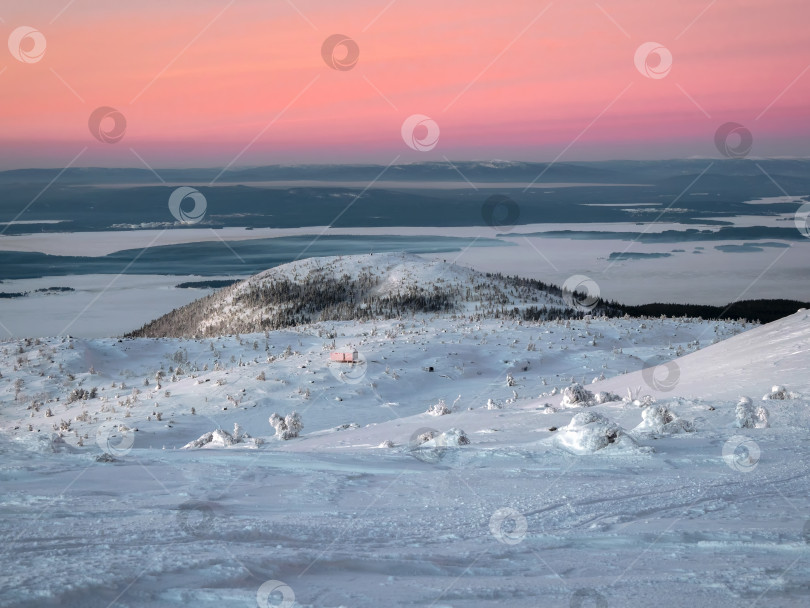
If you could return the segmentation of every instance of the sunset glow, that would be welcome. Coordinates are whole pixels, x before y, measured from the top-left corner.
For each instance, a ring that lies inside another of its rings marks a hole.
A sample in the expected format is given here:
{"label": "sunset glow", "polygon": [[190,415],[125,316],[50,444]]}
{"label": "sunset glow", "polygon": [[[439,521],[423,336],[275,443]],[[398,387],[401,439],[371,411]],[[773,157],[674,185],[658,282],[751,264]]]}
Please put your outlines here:
{"label": "sunset glow", "polygon": [[[726,121],[740,122],[754,134],[753,156],[808,156],[810,75],[808,61],[807,4],[802,0],[711,2],[702,0],[656,3],[628,0],[484,3],[464,1],[384,0],[197,1],[114,3],[57,0],[0,7],[0,29],[7,38],[21,25],[42,33],[48,46],[41,58],[26,64],[5,48],[0,62],[2,94],[0,167],[63,166],[75,159],[76,166],[141,166],[141,159],[155,166],[222,166],[301,162],[410,162],[452,159],[565,160],[717,156],[713,133]],[[438,144],[428,152],[410,149],[399,134],[403,122],[414,113],[431,117],[441,130]],[[99,106],[115,107],[126,119],[126,135],[114,145],[95,140],[87,127],[90,114]],[[662,78],[646,78],[633,63],[637,48],[653,40],[672,53],[672,69]],[[360,59],[349,69],[332,69],[320,55],[323,41],[336,32],[356,41]],[[22,50],[32,49],[32,39],[25,39]]]}

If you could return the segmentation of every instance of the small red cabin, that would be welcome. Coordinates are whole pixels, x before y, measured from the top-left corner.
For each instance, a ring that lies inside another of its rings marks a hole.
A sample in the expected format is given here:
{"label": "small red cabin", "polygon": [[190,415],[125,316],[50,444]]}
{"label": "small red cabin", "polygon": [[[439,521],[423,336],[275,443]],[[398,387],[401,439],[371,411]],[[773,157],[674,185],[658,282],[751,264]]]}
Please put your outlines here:
{"label": "small red cabin", "polygon": [[359,357],[356,350],[351,352],[332,352],[330,356],[331,361],[345,363],[354,363],[359,361]]}

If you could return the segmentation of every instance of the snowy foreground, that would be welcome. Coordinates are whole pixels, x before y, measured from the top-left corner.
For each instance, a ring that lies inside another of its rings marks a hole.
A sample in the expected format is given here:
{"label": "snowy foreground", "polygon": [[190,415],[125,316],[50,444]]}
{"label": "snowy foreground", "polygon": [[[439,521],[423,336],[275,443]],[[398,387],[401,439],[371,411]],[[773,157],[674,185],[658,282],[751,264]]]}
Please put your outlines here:
{"label": "snowy foreground", "polygon": [[[0,606],[244,606],[248,607],[515,606],[805,606],[810,598],[810,313],[802,312],[767,326],[695,321],[622,319],[540,323],[489,320],[474,324],[435,316],[402,321],[320,323],[293,330],[209,339],[55,339],[2,342],[0,393],[0,524],[2,531]],[[267,419],[297,411],[304,426],[299,437],[279,440]],[[363,362],[354,365],[330,362],[330,352],[356,349]]]}

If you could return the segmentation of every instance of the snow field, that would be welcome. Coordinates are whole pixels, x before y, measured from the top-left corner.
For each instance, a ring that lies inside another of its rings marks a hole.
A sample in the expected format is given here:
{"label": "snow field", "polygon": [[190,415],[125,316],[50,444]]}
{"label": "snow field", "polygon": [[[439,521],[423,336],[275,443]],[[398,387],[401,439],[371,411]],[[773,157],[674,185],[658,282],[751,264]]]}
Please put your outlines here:
{"label": "snow field", "polygon": [[[0,525],[4,538],[0,606],[286,606],[651,606],[679,606],[803,606],[810,590],[810,531],[808,335],[806,312],[766,326],[675,320],[591,320],[538,324],[491,320],[475,324],[439,317],[368,323],[321,323],[286,331],[198,340],[17,340],[1,343],[0,414]],[[737,410],[742,396],[767,408],[769,426],[740,426]],[[268,417],[298,412],[304,425],[298,438],[277,439]],[[348,369],[328,360],[333,342],[336,349],[357,348],[366,365]],[[678,371],[675,386],[648,381],[650,361]],[[592,394],[612,396],[583,403],[562,402],[573,381]],[[97,396],[66,403],[73,390],[94,388]],[[212,440],[190,450],[179,448],[210,432]],[[427,410],[443,401],[448,413],[434,417]],[[786,398],[759,398],[780,385]],[[261,441],[228,442],[243,433]]]}

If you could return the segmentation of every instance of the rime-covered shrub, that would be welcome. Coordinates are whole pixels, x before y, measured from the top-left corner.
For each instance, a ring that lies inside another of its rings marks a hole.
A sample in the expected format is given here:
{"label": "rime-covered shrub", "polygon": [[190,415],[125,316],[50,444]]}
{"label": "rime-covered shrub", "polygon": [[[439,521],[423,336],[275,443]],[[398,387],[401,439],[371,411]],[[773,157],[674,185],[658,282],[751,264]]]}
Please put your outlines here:
{"label": "rime-covered shrub", "polygon": [[571,385],[563,390],[563,398],[560,404],[564,407],[583,406],[593,405],[594,397],[593,393],[584,388],[580,383],[572,383]]}
{"label": "rime-covered shrub", "polygon": [[279,414],[274,413],[270,416],[269,421],[270,425],[274,428],[276,432],[275,436],[279,439],[284,440],[288,440],[299,436],[300,431],[304,428],[300,416],[297,412],[291,412],[282,418]]}
{"label": "rime-covered shrub", "polygon": [[227,447],[238,444],[250,444],[258,446],[264,442],[259,438],[252,438],[249,434],[242,432],[241,427],[235,422],[233,434],[221,429],[206,433],[197,439],[184,445],[182,449],[190,449],[208,447]]}
{"label": "rime-covered shrub", "polygon": [[[769,412],[763,405],[754,406],[750,398],[746,397],[741,397],[735,411],[735,426],[739,428],[769,428]],[[776,389],[781,387],[773,387]]]}
{"label": "rime-covered shrub", "polygon": [[182,449],[187,449],[200,448],[206,446],[226,447],[232,445],[236,442],[231,434],[221,429],[217,429],[217,430],[203,434],[201,437],[184,445]]}
{"label": "rime-covered shrub", "polygon": [[626,396],[622,398],[622,402],[644,408],[655,404],[656,399],[650,395],[641,395],[641,388],[640,386],[635,388],[635,389],[628,387]]}
{"label": "rime-covered shrub", "polygon": [[431,430],[428,430],[416,436],[412,441],[414,446],[420,446],[430,441],[435,438],[439,434],[435,431]]}
{"label": "rime-covered shrub", "polygon": [[87,399],[88,395],[87,391],[81,388],[74,388],[69,394],[66,400],[66,404],[70,404],[80,400]]}
{"label": "rime-covered shrub", "polygon": [[612,402],[621,401],[622,400],[621,396],[610,392],[601,391],[594,394],[594,400],[595,404],[600,404]]}
{"label": "rime-covered shrub", "polygon": [[774,385],[769,393],[763,396],[762,400],[778,400],[795,399],[800,397],[799,394],[788,391],[784,386],[780,385]]}
{"label": "rime-covered shrub", "polygon": [[470,444],[470,440],[463,430],[457,428],[453,428],[441,433],[433,431],[428,431],[417,437],[415,443],[425,448],[454,447]]}
{"label": "rime-covered shrub", "polygon": [[439,402],[429,407],[426,413],[435,416],[441,416],[446,415],[451,413],[451,411],[445,404],[444,400],[439,400]]}
{"label": "rime-covered shrub", "polygon": [[639,432],[649,432],[657,435],[661,435],[684,432],[691,432],[695,431],[693,422],[680,418],[667,407],[663,405],[649,405],[642,410],[642,422],[633,430]]}

